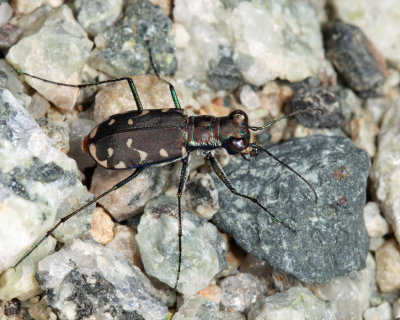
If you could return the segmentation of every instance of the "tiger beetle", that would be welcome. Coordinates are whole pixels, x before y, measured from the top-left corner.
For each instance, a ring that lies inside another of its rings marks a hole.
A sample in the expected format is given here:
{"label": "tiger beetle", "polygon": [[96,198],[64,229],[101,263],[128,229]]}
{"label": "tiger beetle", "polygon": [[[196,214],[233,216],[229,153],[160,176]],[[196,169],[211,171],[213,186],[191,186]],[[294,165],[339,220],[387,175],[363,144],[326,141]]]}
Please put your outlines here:
{"label": "tiger beetle", "polygon": [[182,165],[177,193],[178,203],[178,259],[177,276],[174,289],[176,290],[180,276],[182,257],[182,224],[181,199],[189,174],[189,163],[191,151],[199,150],[203,151],[213,170],[217,176],[233,194],[251,201],[264,210],[274,220],[293,232],[297,232],[294,228],[269,211],[257,198],[237,191],[231,183],[213,154],[216,149],[224,149],[231,155],[240,155],[247,161],[246,153],[255,158],[261,150],[302,179],[311,189],[317,203],[318,197],[314,189],[308,181],[293,169],[281,161],[264,148],[251,141],[250,131],[261,131],[267,129],[277,122],[295,115],[316,110],[301,110],[284,115],[260,127],[248,125],[248,117],[246,113],[240,110],[233,111],[226,117],[217,117],[209,115],[187,116],[181,107],[174,87],[171,83],[160,77],[151,61],[155,73],[158,78],[168,85],[175,108],[153,109],[144,109],[133,80],[127,77],[91,83],[75,85],[56,82],[42,78],[17,70],[18,74],[61,86],[73,87],[81,89],[86,87],[127,80],[138,110],[113,115],[93,129],[83,140],[83,149],[101,166],[107,169],[125,170],[136,169],[132,174],[81,207],[64,217],[52,228],[15,264],[14,269],[63,223],[84,209],[111,192],[120,188],[137,177],[146,167],[180,161]]}

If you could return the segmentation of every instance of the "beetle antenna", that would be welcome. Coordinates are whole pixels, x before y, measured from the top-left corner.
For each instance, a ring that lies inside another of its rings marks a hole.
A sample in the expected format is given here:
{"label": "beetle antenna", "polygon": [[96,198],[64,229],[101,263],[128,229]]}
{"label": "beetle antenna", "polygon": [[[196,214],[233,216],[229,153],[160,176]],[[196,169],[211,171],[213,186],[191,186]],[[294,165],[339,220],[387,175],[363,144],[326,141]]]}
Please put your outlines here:
{"label": "beetle antenna", "polygon": [[299,173],[291,167],[282,161],[263,147],[256,144],[250,144],[249,146],[253,148],[257,155],[258,149],[262,150],[266,153],[272,158],[280,164],[285,167],[291,171],[306,183],[310,188],[313,192],[315,197],[315,203],[318,203],[318,196],[315,190],[311,184]]}
{"label": "beetle antenna", "polygon": [[276,123],[287,118],[292,117],[297,115],[314,111],[320,111],[322,116],[323,112],[324,113],[322,109],[316,108],[305,108],[307,109],[299,110],[295,111],[284,115],[270,122],[265,125],[260,127],[252,126],[247,126],[250,130],[255,131],[259,131],[268,129],[270,127]]}

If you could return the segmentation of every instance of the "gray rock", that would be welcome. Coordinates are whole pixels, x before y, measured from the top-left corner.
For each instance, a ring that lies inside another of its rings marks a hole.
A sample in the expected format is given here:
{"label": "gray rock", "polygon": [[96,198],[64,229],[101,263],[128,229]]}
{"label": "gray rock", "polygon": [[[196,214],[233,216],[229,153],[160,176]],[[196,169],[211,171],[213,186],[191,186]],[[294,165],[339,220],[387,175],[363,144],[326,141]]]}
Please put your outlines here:
{"label": "gray rock", "polygon": [[340,98],[331,90],[321,87],[315,88],[305,88],[296,92],[291,101],[291,113],[299,110],[314,109],[320,109],[323,113],[317,111],[304,113],[296,116],[297,121],[304,126],[312,128],[334,128],[338,127],[342,124],[344,117],[342,113]]}
{"label": "gray rock", "polygon": [[115,26],[108,27],[105,32],[99,35],[95,38],[96,48],[91,54],[89,64],[93,67],[115,77],[121,77],[129,75],[142,75],[146,73],[150,67],[149,51],[152,55],[153,61],[157,70],[160,74],[167,75],[173,73],[177,67],[174,44],[172,34],[172,22],[163,12],[160,7],[153,4],[146,0],[142,0],[127,4],[125,11],[124,18]]}
{"label": "gray rock", "polygon": [[[169,285],[174,288],[177,278],[178,262],[178,233],[177,210],[177,197],[160,196],[152,200],[146,205],[144,214],[141,218],[136,238],[146,273]],[[226,244],[224,240],[219,234],[215,226],[190,211],[186,211],[183,206],[182,211],[182,258],[180,275],[177,290],[186,295],[191,295],[208,286],[215,275],[227,267],[226,258]]]}
{"label": "gray rock", "polygon": [[370,166],[370,161],[365,151],[357,148],[345,137],[312,136],[307,138],[291,140],[280,145],[269,148],[269,151],[300,174],[314,187],[319,198],[316,204],[312,190],[292,172],[264,154],[259,154],[258,158],[249,162],[233,157],[224,170],[237,190],[258,197],[261,203],[272,213],[297,230],[296,234],[274,220],[264,211],[248,200],[234,195],[216,178],[221,210],[214,216],[213,221],[219,228],[231,235],[241,247],[279,270],[286,272],[305,282],[326,282],[333,278],[365,267],[365,260],[369,243],[363,220],[363,209],[366,199],[366,184]]}
{"label": "gray rock", "polygon": [[384,58],[358,27],[344,23],[336,23],[329,27],[326,44],[326,54],[347,85],[363,97],[377,96],[383,94],[383,87],[387,74],[386,64]]}
{"label": "gray rock", "polygon": [[315,297],[309,289],[300,287],[294,287],[285,292],[276,294],[267,298],[256,308],[251,311],[248,318],[250,320],[287,320],[289,314],[291,320],[327,320],[332,319],[332,314],[327,309],[325,303]]}
{"label": "gray rock", "polygon": [[120,253],[104,247],[93,242],[84,242],[76,239],[72,244],[64,248],[58,252],[46,258],[40,262],[37,277],[39,283],[47,295],[47,303],[58,312],[61,318],[72,319],[94,318],[99,319],[156,319],[165,320],[168,311],[166,307],[155,298],[155,291],[150,282],[138,268],[130,264],[126,258]]}

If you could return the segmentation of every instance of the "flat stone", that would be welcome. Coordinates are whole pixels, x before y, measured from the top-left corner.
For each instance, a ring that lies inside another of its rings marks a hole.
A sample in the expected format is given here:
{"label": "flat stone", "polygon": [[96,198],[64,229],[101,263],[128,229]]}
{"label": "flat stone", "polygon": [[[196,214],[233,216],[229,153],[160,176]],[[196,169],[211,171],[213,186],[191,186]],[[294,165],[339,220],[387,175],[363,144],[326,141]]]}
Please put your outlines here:
{"label": "flat stone", "polygon": [[391,239],[384,244],[378,248],[375,254],[376,262],[376,277],[379,288],[381,292],[386,293],[390,293],[398,291],[400,288],[400,249],[395,239]]}
{"label": "flat stone", "polygon": [[[42,23],[35,33],[24,38],[10,49],[6,58],[8,62],[16,68],[33,75],[58,82],[72,84],[76,84],[80,83],[80,75],[88,57],[93,44],[87,37],[86,33],[76,21],[73,16],[71,11],[68,6],[64,5],[59,8],[52,11]],[[64,86],[59,86],[28,77],[25,77],[25,81],[31,86],[63,111],[70,111],[74,106],[78,92],[78,88],[68,88]],[[58,52],[63,53],[57,55],[53,52]]]}
{"label": "flat stone", "polygon": [[312,185],[318,195],[318,203],[315,203],[315,197],[310,187],[292,172],[260,151],[258,157],[249,162],[232,156],[229,163],[224,169],[232,184],[241,192],[257,197],[268,210],[297,231],[293,232],[281,224],[273,220],[269,214],[248,200],[232,194],[216,177],[215,181],[219,194],[221,210],[213,217],[213,222],[221,229],[235,239],[236,243],[246,251],[267,262],[276,269],[290,274],[304,282],[326,282],[334,278],[365,267],[365,259],[368,251],[369,239],[364,225],[362,212],[366,199],[366,186],[370,165],[370,161],[365,151],[357,148],[346,138],[335,136],[313,136],[302,139],[294,139],[267,149],[273,154],[300,174]]}
{"label": "flat stone", "polygon": [[[161,196],[152,200],[146,205],[144,214],[141,218],[136,238],[146,273],[169,285],[172,289],[177,282],[178,258],[178,240],[177,199],[172,197]],[[183,208],[182,213],[182,255],[181,268],[177,290],[185,295],[192,295],[208,286],[215,275],[226,268],[226,244],[213,224]]]}

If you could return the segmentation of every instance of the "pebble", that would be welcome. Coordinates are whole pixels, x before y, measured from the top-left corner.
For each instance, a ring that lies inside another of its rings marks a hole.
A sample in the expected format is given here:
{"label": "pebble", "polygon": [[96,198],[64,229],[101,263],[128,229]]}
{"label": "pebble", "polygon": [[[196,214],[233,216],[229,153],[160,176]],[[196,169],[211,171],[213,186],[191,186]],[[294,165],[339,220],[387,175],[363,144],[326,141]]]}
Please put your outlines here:
{"label": "pebble", "polygon": [[259,302],[263,297],[263,288],[259,280],[254,275],[246,273],[239,273],[239,274],[227,277],[221,280],[219,284],[221,288],[222,296],[220,307],[222,311],[235,312],[239,312],[243,314],[247,314],[251,308]]}
{"label": "pebble", "polygon": [[210,174],[206,173],[206,174],[199,173],[193,178],[189,180],[186,186],[185,192],[183,193],[182,200],[186,207],[205,219],[210,220],[213,216],[219,209],[218,198],[218,192],[216,188],[213,180]]}
{"label": "pebble", "polygon": [[386,113],[382,121],[378,138],[378,150],[373,162],[370,175],[371,182],[371,186],[375,198],[381,209],[382,213],[393,230],[397,239],[400,239],[400,213],[398,209],[400,206],[400,179],[397,178],[400,176],[400,166],[399,168],[400,155],[396,141],[400,140],[400,128],[398,124],[400,123],[400,104],[395,102]]}
{"label": "pebble", "polygon": [[300,319],[315,320],[326,319],[329,317],[329,313],[324,302],[315,297],[309,289],[301,287],[294,287],[285,292],[279,293],[275,295],[265,298],[259,306],[250,311],[248,318],[250,320],[287,320],[289,314],[291,320],[302,320]]}
{"label": "pebble", "polygon": [[139,268],[132,266],[122,254],[92,242],[84,242],[80,240],[76,240],[56,253],[47,257],[39,263],[37,278],[42,289],[49,297],[48,304],[55,309],[61,318],[70,319],[75,319],[79,317],[90,318],[97,317],[110,320],[110,314],[115,319],[122,319],[127,318],[165,320],[167,315],[167,307],[155,298],[155,289]]}
{"label": "pebble", "polygon": [[389,303],[390,302],[385,301],[377,307],[369,308],[364,312],[363,317],[364,320],[393,320],[391,307]]}
{"label": "pebble", "polygon": [[112,249],[121,253],[127,258],[130,263],[142,269],[143,268],[140,256],[139,248],[135,239],[137,232],[131,228],[127,226],[123,225],[116,225],[113,230],[114,238],[108,243],[107,243],[106,247]]}
{"label": "pebble", "polygon": [[329,59],[348,86],[358,93],[362,97],[379,96],[383,94],[383,86],[388,73],[386,63],[384,58],[378,50],[358,27],[344,23],[334,23],[328,30],[326,45],[326,54]]}
{"label": "pebble", "polygon": [[93,214],[91,228],[89,232],[93,239],[97,242],[104,245],[110,242],[114,237],[113,226],[114,228],[114,223],[111,218],[103,208],[98,207],[94,210]]}
{"label": "pebble", "polygon": [[316,128],[335,128],[340,126],[344,119],[340,98],[338,96],[333,90],[321,87],[314,88],[305,88],[296,92],[291,101],[291,112],[302,110],[310,110],[314,109],[316,110],[300,114],[296,116],[296,120],[305,127]]}
{"label": "pebble", "polygon": [[178,312],[176,312],[172,318],[172,320],[219,320],[219,313],[217,304],[212,301],[207,299],[200,295],[192,295],[194,296],[187,297],[184,301],[183,305],[180,307]]}
{"label": "pebble", "polygon": [[400,248],[395,239],[391,239],[378,248],[375,254],[376,264],[376,278],[380,291],[384,293],[390,293],[395,292],[400,289]]}
{"label": "pebble", "polygon": [[[80,83],[80,74],[92,47],[92,43],[87,37],[86,33],[75,20],[69,7],[64,5],[59,8],[51,12],[42,23],[38,31],[31,35],[24,38],[11,48],[6,57],[7,61],[15,68],[34,75],[48,79],[64,83],[75,84]],[[78,92],[78,88],[69,88],[48,83],[27,77],[25,77],[25,81],[37,91],[49,100],[62,111],[67,112],[72,110],[74,106]],[[62,52],[62,55],[43,54],[47,50],[51,50],[51,52]]]}
{"label": "pebble", "polygon": [[[365,190],[371,161],[364,151],[355,147],[349,139],[341,137],[312,136],[307,138],[292,140],[268,149],[274,155],[298,172],[314,187],[318,197],[318,204],[315,204],[315,197],[311,188],[292,172],[261,152],[254,161],[246,162],[241,159],[231,157],[229,164],[224,169],[232,184],[239,191],[258,197],[263,205],[298,232],[294,233],[276,221],[250,201],[234,195],[216,178],[214,179],[218,190],[221,210],[211,219],[221,230],[229,234],[244,250],[269,263],[272,267],[289,274],[307,283],[314,282],[326,282],[336,277],[364,267],[369,245],[369,240],[363,221],[362,211],[366,200]],[[333,210],[334,214],[326,214]]]}
{"label": "pebble", "polygon": [[94,36],[101,32],[116,21],[121,14],[122,10],[123,0],[78,0],[74,2],[74,8],[77,13],[77,20],[90,36]]}
{"label": "pebble", "polygon": [[[175,197],[160,196],[150,201],[146,206],[138,228],[138,234],[136,238],[146,273],[167,284],[173,289],[177,280],[178,244],[177,202]],[[202,218],[183,208],[182,221],[182,257],[181,268],[177,291],[187,296],[192,295],[208,286],[215,275],[227,267],[226,262],[226,244],[224,240],[219,234],[215,226],[209,223]]]}
{"label": "pebble", "polygon": [[22,32],[22,30],[16,25],[9,23],[6,24],[0,27],[0,48],[4,49],[8,49],[9,48],[14,44],[16,43],[20,36]]}
{"label": "pebble", "polygon": [[383,237],[389,233],[389,226],[387,222],[380,214],[379,205],[375,202],[368,202],[364,208],[364,219],[366,227],[368,234],[371,238]]}
{"label": "pebble", "polygon": [[62,0],[16,0],[12,2],[14,10],[19,14],[28,14],[42,6],[47,5],[55,8],[61,6],[63,2]]}

